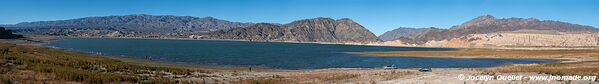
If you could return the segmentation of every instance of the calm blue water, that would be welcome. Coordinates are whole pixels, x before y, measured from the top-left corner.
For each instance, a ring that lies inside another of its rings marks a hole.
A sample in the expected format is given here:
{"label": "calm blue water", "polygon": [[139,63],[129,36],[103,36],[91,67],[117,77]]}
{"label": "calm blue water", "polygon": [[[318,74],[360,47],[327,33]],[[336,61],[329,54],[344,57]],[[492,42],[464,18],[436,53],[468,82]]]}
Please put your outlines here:
{"label": "calm blue water", "polygon": [[437,68],[459,68],[488,67],[497,66],[507,63],[532,63],[551,62],[551,60],[533,59],[499,59],[477,58],[437,58],[415,57],[380,57],[346,53],[346,52],[369,51],[407,51],[430,50],[456,50],[448,48],[428,48],[406,47],[357,46],[353,45],[314,44],[296,43],[262,42],[226,41],[190,40],[169,40],[147,39],[126,39],[104,38],[71,38],[52,42],[46,45],[50,46],[69,49],[86,52],[98,52],[103,54],[121,56],[144,59],[147,55],[155,60],[176,63],[211,65],[246,66],[261,66],[273,68],[290,69],[309,69],[332,68],[374,68],[392,64],[404,68],[432,67]]}

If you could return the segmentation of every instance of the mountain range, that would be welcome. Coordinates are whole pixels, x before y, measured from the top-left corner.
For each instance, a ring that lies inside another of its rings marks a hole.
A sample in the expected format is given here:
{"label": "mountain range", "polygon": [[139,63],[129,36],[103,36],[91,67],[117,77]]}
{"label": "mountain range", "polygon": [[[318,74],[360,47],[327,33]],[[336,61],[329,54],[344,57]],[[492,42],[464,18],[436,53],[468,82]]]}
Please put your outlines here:
{"label": "mountain range", "polygon": [[200,17],[184,16],[160,15],[160,16],[140,14],[132,15],[92,17],[65,20],[47,21],[25,22],[12,25],[2,25],[22,34],[46,35],[76,37],[124,37],[147,38],[183,38],[206,39],[228,39],[239,40],[262,41],[286,41],[309,42],[359,43],[373,43],[384,41],[399,41],[410,44],[423,44],[428,42],[448,40],[459,38],[465,38],[464,36],[475,34],[485,34],[525,30],[565,32],[599,32],[599,29],[589,26],[549,20],[541,20],[533,18],[496,18],[490,15],[479,16],[462,24],[446,29],[430,27],[431,28],[411,28],[403,27],[389,31],[377,37],[368,30],[359,24],[348,18],[336,19],[322,17],[316,18],[297,20],[287,24],[269,23],[252,23],[234,22],[208,17],[198,18]]}
{"label": "mountain range", "polygon": [[[380,39],[384,41],[388,41],[397,40],[403,37],[408,37],[413,36],[417,34],[419,34],[424,31],[430,29],[428,28],[413,28],[405,27],[401,27],[390,31],[388,31],[379,36]],[[433,28],[432,26],[431,28]]]}
{"label": "mountain range", "polygon": [[205,17],[201,18],[189,16],[175,16],[167,15],[157,16],[141,14],[132,14],[134,15],[116,16],[90,17],[66,20],[48,21],[24,22],[13,25],[9,25],[8,27],[15,28],[20,28],[29,29],[33,28],[38,29],[98,29],[115,30],[123,32],[142,32],[165,33],[184,33],[201,32],[205,32],[217,30],[222,29],[229,29],[242,27],[246,27],[251,25],[254,23],[229,22],[231,21],[222,20],[211,17]]}
{"label": "mountain range", "polygon": [[131,37],[154,38],[184,38],[188,37],[197,38],[193,36],[203,37],[198,39],[226,39],[258,41],[288,41],[311,42],[334,42],[353,43],[357,42],[362,43],[377,42],[381,41],[377,37],[364,27],[350,19],[346,18],[336,20],[329,18],[316,18],[299,20],[284,25],[275,23],[261,23],[257,24],[253,23],[232,22],[208,17],[200,18],[188,16],[157,16],[141,14],[134,14],[136,15],[115,16],[90,17],[66,20],[48,21],[26,22],[6,26],[10,28],[15,29],[20,33],[43,35],[68,36],[73,37]]}
{"label": "mountain range", "polygon": [[290,23],[282,25],[279,25],[267,23],[261,23],[250,26],[245,28],[241,28],[225,30],[221,30],[209,33],[203,37],[214,39],[239,39],[252,40],[275,41],[287,41],[310,42],[335,42],[339,43],[356,42],[363,43],[376,42],[380,41],[375,35],[365,28],[359,24],[350,19],[346,18],[339,19],[337,20],[329,18],[321,18],[306,19],[294,21]]}
{"label": "mountain range", "polygon": [[[599,32],[599,29],[591,26],[582,25],[550,20],[543,20],[543,21],[533,18],[504,18],[498,19],[493,16],[489,15],[484,15],[473,19],[462,24],[454,26],[448,29],[432,28],[424,28],[419,30],[402,28],[396,29],[392,31],[385,32],[381,37],[386,36],[401,36],[392,38],[385,37],[385,40],[400,40],[404,42],[419,44],[430,41],[434,41],[447,40],[454,38],[459,38],[459,37],[471,34],[481,34],[501,32],[509,31],[526,30],[552,31],[561,32]],[[403,36],[405,38],[399,38]]]}

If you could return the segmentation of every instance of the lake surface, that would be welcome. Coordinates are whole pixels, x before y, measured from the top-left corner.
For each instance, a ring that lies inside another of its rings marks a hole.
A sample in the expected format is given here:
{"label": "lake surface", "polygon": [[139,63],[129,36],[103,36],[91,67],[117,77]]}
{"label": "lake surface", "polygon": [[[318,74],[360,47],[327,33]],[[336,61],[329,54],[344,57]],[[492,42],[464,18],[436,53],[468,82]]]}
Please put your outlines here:
{"label": "lake surface", "polygon": [[320,44],[304,43],[261,42],[233,41],[195,40],[175,40],[153,39],[131,39],[109,38],[69,38],[48,43],[47,46],[62,48],[85,52],[98,53],[109,55],[143,59],[147,56],[152,58],[153,60],[174,63],[197,64],[206,65],[241,66],[258,66],[285,69],[310,69],[333,68],[376,68],[393,64],[402,68],[417,68],[422,67],[445,68],[460,68],[489,67],[498,66],[507,63],[537,63],[550,62],[553,60],[535,59],[506,59],[484,58],[439,58],[417,57],[382,57],[357,54],[350,54],[346,52],[377,51],[411,51],[434,50],[456,50],[449,48],[430,48],[408,47],[359,46],[355,45]]}

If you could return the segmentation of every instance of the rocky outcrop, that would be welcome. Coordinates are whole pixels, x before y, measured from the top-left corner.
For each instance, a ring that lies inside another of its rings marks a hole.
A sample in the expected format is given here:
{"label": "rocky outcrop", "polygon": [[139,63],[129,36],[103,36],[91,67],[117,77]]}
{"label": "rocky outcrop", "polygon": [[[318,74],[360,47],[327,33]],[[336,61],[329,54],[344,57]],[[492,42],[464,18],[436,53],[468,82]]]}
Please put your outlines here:
{"label": "rocky outcrop", "polygon": [[13,34],[11,30],[7,30],[3,27],[0,27],[0,39],[10,39],[25,38],[21,35],[19,35]]}
{"label": "rocky outcrop", "polygon": [[207,39],[236,39],[262,41],[287,41],[310,42],[328,42],[351,43],[358,43],[379,42],[380,40],[373,34],[362,26],[355,22],[350,19],[345,18],[336,20],[329,18],[315,18],[311,19],[307,19],[295,21],[284,25],[279,25],[267,23],[262,23],[253,25],[248,27],[235,29],[215,31],[210,33],[203,36]]}

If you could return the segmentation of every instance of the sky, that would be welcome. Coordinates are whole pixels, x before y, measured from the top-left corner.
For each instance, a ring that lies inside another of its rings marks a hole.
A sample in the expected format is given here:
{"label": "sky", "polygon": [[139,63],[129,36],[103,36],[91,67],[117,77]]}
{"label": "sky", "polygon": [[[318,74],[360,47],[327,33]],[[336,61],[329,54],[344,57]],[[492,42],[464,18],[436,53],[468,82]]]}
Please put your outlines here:
{"label": "sky", "polygon": [[483,15],[492,15],[498,18],[508,18],[512,17],[527,18],[537,18],[543,20],[556,20],[566,22],[599,27],[599,0],[0,0],[0,24],[13,24],[21,22],[39,21],[72,19],[85,17],[96,16],[124,15],[135,14],[164,15],[189,16],[202,17],[210,16],[220,19],[237,22],[251,22],[255,23],[259,22],[278,23],[284,24],[296,20],[320,17],[328,17],[336,19],[345,18],[349,18],[357,22],[377,35],[396,28],[403,27],[429,27],[448,28],[454,25],[458,25],[464,22]]}

